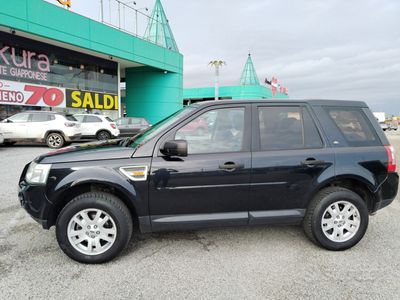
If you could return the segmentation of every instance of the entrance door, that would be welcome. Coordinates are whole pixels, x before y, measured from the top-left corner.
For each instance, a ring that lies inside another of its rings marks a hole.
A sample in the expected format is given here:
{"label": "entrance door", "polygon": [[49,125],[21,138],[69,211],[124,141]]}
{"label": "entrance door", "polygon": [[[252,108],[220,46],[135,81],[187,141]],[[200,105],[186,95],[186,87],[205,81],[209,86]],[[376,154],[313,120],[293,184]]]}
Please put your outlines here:
{"label": "entrance door", "polygon": [[333,172],[334,154],[330,148],[326,148],[312,117],[306,106],[281,105],[269,106],[254,105],[253,114],[253,125],[255,129],[252,164],[251,195],[249,199],[249,211],[250,223],[286,222],[290,223],[302,220],[312,190],[324,173]]}
{"label": "entrance door", "polygon": [[160,143],[159,148],[166,140],[179,139],[185,139],[188,143],[188,157],[165,157],[157,150],[152,160],[149,197],[151,219],[153,230],[165,229],[194,228],[213,225],[247,224],[248,220],[247,202],[249,195],[251,165],[250,138],[251,134],[250,121],[250,105],[233,105],[228,108],[212,109],[202,112],[172,132]]}

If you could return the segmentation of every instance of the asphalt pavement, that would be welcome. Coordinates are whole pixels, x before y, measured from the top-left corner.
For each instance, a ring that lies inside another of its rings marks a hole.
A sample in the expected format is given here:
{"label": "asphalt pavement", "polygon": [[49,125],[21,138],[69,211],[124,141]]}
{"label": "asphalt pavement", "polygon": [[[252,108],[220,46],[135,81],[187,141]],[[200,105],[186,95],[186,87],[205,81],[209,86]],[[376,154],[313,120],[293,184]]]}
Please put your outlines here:
{"label": "asphalt pavement", "polygon": [[[41,229],[20,206],[17,199],[17,183],[23,166],[39,154],[49,152],[45,146],[18,145],[11,147],[0,147],[0,299],[177,299],[258,299],[262,298],[275,299],[400,299],[400,206],[399,197],[389,206],[370,218],[369,228],[363,240],[353,248],[342,252],[332,252],[317,247],[306,238],[301,228],[296,226],[269,226],[232,228],[142,235],[136,231],[130,244],[123,254],[111,262],[100,265],[83,265],[70,259],[59,249],[53,228],[49,231]],[[391,142],[400,154],[400,132],[388,132]]]}

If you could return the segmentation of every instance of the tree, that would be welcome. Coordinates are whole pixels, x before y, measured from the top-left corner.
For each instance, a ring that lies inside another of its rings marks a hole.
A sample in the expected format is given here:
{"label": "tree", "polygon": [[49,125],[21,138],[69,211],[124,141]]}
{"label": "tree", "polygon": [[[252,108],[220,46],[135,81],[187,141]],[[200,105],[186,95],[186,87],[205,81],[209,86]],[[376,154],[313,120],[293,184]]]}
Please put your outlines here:
{"label": "tree", "polygon": [[219,69],[224,65],[226,65],[226,62],[221,60],[214,60],[209,62],[209,65],[215,68],[215,100],[218,100],[219,98]]}

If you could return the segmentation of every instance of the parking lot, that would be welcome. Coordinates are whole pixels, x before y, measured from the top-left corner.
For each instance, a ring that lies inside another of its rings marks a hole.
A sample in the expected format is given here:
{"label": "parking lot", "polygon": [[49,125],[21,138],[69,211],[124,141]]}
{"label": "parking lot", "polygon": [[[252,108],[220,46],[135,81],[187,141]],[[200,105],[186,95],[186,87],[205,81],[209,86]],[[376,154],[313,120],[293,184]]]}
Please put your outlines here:
{"label": "parking lot", "polygon": [[[19,205],[16,192],[18,179],[24,165],[38,155],[50,151],[45,146],[18,145],[11,147],[0,147],[0,299],[49,298],[53,299],[146,298],[167,299],[184,298],[242,298],[251,299],[320,298],[397,299],[400,292],[400,207],[399,197],[389,206],[370,218],[370,224],[364,239],[352,249],[342,252],[330,252],[313,245],[305,236],[301,228],[294,226],[266,226],[246,228],[234,228],[141,235],[136,231],[131,243],[121,256],[109,263],[101,265],[85,265],[72,261],[59,249],[53,228],[48,231],[42,229]],[[400,154],[400,132],[388,132],[387,136]]]}

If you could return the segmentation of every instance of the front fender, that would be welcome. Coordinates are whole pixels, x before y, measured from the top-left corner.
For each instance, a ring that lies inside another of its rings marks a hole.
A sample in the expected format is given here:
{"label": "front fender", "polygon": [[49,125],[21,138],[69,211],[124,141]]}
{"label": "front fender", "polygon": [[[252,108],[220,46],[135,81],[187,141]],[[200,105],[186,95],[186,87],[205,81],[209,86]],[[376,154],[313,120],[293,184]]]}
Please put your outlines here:
{"label": "front fender", "polygon": [[[116,190],[124,202],[128,201],[127,205],[134,208],[135,211],[138,216],[147,215],[148,213],[147,196],[147,182],[134,182],[130,180],[118,171],[118,168],[108,167],[82,167],[58,168],[55,166],[49,177],[47,196],[49,200],[54,206],[65,205],[63,202],[69,195],[71,191],[81,186],[96,185],[110,188]],[[56,179],[61,178],[59,181]]]}

